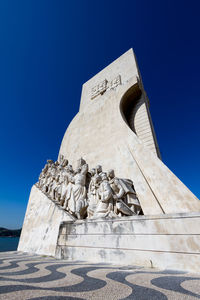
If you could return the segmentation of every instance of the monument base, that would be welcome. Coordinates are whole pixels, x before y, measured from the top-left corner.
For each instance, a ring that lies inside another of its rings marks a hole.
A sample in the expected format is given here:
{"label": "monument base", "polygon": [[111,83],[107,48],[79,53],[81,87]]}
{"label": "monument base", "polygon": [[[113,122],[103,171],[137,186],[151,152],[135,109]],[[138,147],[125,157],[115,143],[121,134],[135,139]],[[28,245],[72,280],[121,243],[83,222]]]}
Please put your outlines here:
{"label": "monument base", "polygon": [[32,188],[30,195],[25,218],[22,230],[18,247],[18,251],[34,253],[37,254],[55,256],[56,244],[59,230],[60,222],[65,221],[72,220],[73,217],[52,201],[34,185]]}
{"label": "monument base", "polygon": [[185,270],[195,272],[199,272],[200,268],[200,213],[183,213],[181,214],[174,214],[150,216],[138,216],[115,219],[85,220],[80,220],[75,222],[69,221],[61,223],[59,233],[56,250],[56,257],[69,260],[78,260],[103,263],[111,263],[135,265],[139,265],[164,269]]}

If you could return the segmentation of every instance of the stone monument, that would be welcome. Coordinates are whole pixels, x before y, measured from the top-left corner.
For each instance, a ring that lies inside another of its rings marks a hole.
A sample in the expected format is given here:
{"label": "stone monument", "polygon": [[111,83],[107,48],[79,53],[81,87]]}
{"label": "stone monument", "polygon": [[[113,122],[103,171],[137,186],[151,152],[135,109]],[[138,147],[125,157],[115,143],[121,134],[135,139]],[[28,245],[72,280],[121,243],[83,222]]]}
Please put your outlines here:
{"label": "stone monument", "polygon": [[200,202],[192,193],[162,162],[149,110],[149,101],[143,87],[142,81],[133,51],[132,48],[83,85],[79,112],[72,121],[65,133],[60,149],[57,161],[48,160],[39,177],[39,181],[33,186],[30,196],[18,250],[54,256],[71,260],[88,260],[103,262],[138,264],[163,268],[197,270],[200,266]]}

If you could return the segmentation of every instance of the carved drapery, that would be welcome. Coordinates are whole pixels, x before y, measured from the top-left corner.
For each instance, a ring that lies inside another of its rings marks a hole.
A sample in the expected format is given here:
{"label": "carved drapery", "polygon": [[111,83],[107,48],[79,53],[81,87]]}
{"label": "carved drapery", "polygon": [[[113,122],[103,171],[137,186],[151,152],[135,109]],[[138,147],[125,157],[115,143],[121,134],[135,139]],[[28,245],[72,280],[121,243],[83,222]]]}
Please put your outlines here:
{"label": "carved drapery", "polygon": [[77,163],[77,168],[75,171],[73,168],[61,154],[58,161],[48,160],[39,177],[39,180],[36,185],[44,193],[53,201],[75,217],[79,219],[90,218],[94,219],[101,218],[110,218],[142,214],[142,210],[134,188],[133,183],[130,179],[123,179],[115,177],[114,169],[103,173],[101,165],[98,165],[89,171],[88,165],[84,159],[79,159]]}

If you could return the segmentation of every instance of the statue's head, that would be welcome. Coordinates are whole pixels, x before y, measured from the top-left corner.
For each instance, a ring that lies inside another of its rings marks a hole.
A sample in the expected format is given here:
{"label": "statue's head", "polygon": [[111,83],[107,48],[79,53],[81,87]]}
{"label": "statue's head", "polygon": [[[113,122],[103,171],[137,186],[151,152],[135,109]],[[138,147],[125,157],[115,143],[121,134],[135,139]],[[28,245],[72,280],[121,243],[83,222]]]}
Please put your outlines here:
{"label": "statue's head", "polygon": [[91,176],[94,176],[96,172],[95,168],[92,168],[90,171]]}
{"label": "statue's head", "polygon": [[77,168],[80,168],[87,163],[86,162],[83,158],[80,158],[77,162]]}
{"label": "statue's head", "polygon": [[67,171],[68,172],[73,173],[73,169],[72,165],[67,165],[66,169]]}
{"label": "statue's head", "polygon": [[96,169],[96,173],[99,174],[102,172],[102,166],[101,165],[97,165],[95,169]]}
{"label": "statue's head", "polygon": [[108,170],[107,174],[109,178],[114,178],[115,176],[114,171],[115,170],[112,169]]}
{"label": "statue's head", "polygon": [[58,160],[61,164],[63,162],[64,156],[60,154],[58,158]]}
{"label": "statue's head", "polygon": [[54,161],[52,160],[47,160],[47,163],[50,164],[50,165],[54,163]]}
{"label": "statue's head", "polygon": [[63,159],[62,164],[61,163],[62,167],[66,167],[68,164],[68,160],[67,159]]}
{"label": "statue's head", "polygon": [[108,180],[107,175],[105,172],[102,172],[100,176],[102,180],[103,181]]}

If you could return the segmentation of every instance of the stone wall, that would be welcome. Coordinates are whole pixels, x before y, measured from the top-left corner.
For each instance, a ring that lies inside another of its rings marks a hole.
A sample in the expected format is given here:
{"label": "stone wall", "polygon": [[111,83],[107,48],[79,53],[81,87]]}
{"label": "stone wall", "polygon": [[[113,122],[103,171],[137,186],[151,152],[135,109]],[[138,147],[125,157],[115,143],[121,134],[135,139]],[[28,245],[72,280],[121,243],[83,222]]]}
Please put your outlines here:
{"label": "stone wall", "polygon": [[31,191],[28,205],[21,235],[18,247],[18,251],[19,251],[55,256],[56,244],[59,230],[60,222],[65,221],[72,220],[72,218],[69,214],[59,207],[53,202],[34,185]]}
{"label": "stone wall", "polygon": [[102,262],[121,264],[140,265],[166,269],[187,270],[199,272],[200,268],[200,213],[188,213],[186,214],[175,214],[167,215],[128,217],[119,219],[107,220],[94,220],[70,222],[61,223],[56,252],[56,258],[63,258],[69,260],[79,260],[103,263]]}
{"label": "stone wall", "polygon": [[[148,108],[145,97],[145,103],[134,111],[132,122],[135,128],[135,133],[124,117],[123,110],[130,91],[133,108],[137,102],[139,91],[144,101],[145,93],[135,59],[132,51],[129,51],[123,55],[83,85],[80,110],[68,127],[65,134],[61,145],[59,154],[64,156],[64,158],[69,160],[70,164],[75,165],[77,161],[80,157],[84,158],[90,166],[102,165],[105,172],[111,169],[115,170],[116,177],[123,178],[128,178],[132,180],[134,186],[143,211],[145,215],[177,213],[186,213],[200,211],[200,202],[195,196],[167,167],[159,158],[159,151],[152,126]],[[96,86],[99,90],[106,78],[108,82],[107,85],[110,86],[113,79],[120,75],[122,81],[113,89],[107,89],[94,98],[92,98],[93,90]]]}
{"label": "stone wall", "polygon": [[129,120],[131,129],[135,131],[135,132],[139,138],[148,149],[154,153],[160,158],[161,158],[160,153],[158,146],[157,141],[154,130],[150,115],[148,106],[144,96],[144,94],[139,100],[136,105],[133,105],[133,110]]}

